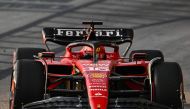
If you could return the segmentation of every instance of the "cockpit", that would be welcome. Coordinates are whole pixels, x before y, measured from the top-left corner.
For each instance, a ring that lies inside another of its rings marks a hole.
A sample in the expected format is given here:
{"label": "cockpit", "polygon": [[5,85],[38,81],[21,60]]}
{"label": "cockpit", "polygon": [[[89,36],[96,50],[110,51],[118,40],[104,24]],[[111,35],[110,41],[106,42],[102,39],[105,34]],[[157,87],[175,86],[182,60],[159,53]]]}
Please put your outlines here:
{"label": "cockpit", "polygon": [[118,45],[110,43],[93,41],[91,42],[78,42],[69,44],[66,48],[66,57],[72,57],[74,59],[85,59],[89,60],[90,59],[95,61],[99,60],[103,60],[110,59],[110,60],[114,59],[118,59],[119,57],[119,49]]}

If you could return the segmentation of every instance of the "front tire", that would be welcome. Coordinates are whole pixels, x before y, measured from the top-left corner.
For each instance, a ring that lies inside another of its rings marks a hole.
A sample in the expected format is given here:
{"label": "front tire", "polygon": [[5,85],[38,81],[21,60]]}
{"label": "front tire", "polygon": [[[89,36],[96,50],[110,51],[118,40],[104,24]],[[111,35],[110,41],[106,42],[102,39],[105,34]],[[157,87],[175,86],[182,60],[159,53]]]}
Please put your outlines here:
{"label": "front tire", "polygon": [[165,62],[155,66],[154,71],[154,96],[153,100],[158,103],[171,107],[174,109],[181,109],[183,108],[182,99],[180,98],[182,93],[180,92],[181,90],[181,86],[183,82],[182,78],[182,74],[181,70],[180,65],[174,62]]}
{"label": "front tire", "polygon": [[32,60],[18,60],[16,63],[15,68],[13,73],[11,90],[10,108],[11,109],[21,109],[24,104],[43,99],[45,80],[44,71],[44,67],[42,64],[42,63]]}
{"label": "front tire", "polygon": [[16,60],[25,59],[35,59],[34,56],[34,55],[38,55],[38,53],[42,52],[46,52],[46,50],[42,48],[17,48],[15,52],[14,53],[14,60],[12,61],[16,62]]}

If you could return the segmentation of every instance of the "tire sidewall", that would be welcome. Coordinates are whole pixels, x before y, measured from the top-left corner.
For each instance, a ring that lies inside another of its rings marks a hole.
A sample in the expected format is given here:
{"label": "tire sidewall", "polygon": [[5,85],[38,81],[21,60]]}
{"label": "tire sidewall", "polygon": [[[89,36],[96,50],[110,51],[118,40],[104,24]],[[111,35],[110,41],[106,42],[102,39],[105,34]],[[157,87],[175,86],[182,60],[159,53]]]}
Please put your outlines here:
{"label": "tire sidewall", "polygon": [[181,70],[178,63],[173,62],[163,62],[165,63],[161,63],[155,66],[154,71],[154,77],[153,75],[154,83],[154,101],[161,104],[165,105],[170,106],[177,109],[177,108],[181,108],[182,104],[180,97],[180,88],[182,81],[181,74]]}
{"label": "tire sidewall", "polygon": [[27,103],[43,99],[44,87],[44,79],[43,65],[39,62],[33,60],[29,60],[23,59],[25,60],[18,60],[15,65],[16,65],[15,70],[13,74],[13,79],[16,81],[15,86],[14,95],[12,95],[14,99],[14,105],[15,109],[20,109],[22,106],[23,105]]}

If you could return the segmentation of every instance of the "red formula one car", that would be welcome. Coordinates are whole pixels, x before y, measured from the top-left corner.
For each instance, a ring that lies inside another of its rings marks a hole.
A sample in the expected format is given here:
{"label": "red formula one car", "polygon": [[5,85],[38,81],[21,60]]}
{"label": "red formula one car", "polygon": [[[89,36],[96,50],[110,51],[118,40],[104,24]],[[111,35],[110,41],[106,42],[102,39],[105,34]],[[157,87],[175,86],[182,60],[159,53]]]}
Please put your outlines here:
{"label": "red formula one car", "polygon": [[[43,41],[45,44],[49,41],[54,42],[61,45],[66,46],[64,55],[60,56],[55,55],[55,52],[51,52],[49,48],[45,49],[39,48],[19,48],[14,52],[13,65],[13,72],[11,82],[11,86],[10,109],[90,109],[142,109],[166,109],[170,108],[175,109],[182,109],[185,98],[183,84],[183,78],[180,66],[175,62],[165,62],[162,52],[158,50],[135,50],[130,53],[128,58],[126,55],[132,43],[133,35],[133,29],[117,28],[94,28],[94,25],[101,25],[103,22],[83,22],[83,24],[87,24],[91,26],[87,29],[77,28],[57,28],[49,27],[43,29]],[[129,43],[122,57],[119,53],[119,44]]]}

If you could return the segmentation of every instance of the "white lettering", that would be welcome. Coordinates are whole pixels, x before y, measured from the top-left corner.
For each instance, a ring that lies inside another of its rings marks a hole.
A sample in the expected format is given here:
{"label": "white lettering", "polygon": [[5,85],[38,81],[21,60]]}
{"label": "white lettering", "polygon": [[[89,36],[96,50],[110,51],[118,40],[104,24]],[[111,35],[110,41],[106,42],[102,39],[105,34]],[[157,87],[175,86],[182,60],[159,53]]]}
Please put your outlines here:
{"label": "white lettering", "polygon": [[82,70],[89,71],[109,71],[109,67],[86,67]]}
{"label": "white lettering", "polygon": [[66,36],[73,36],[73,31],[66,31]]}
{"label": "white lettering", "polygon": [[[79,30],[65,29],[57,29],[57,34],[55,35],[62,36],[81,36],[85,34],[85,32],[86,31],[82,30],[77,29]],[[95,33],[96,36],[107,36],[108,37],[115,36],[119,37],[123,35],[121,34],[119,29],[117,30],[96,30]]]}
{"label": "white lettering", "polygon": [[109,64],[81,64],[84,66],[92,66],[96,67],[101,66],[103,67],[104,65],[106,67],[107,66],[108,68]]}
{"label": "white lettering", "polygon": [[106,31],[106,36],[110,36],[113,35],[113,31],[108,31],[107,33]]}
{"label": "white lettering", "polygon": [[83,31],[76,31],[76,35],[74,36],[79,36],[83,35]]}
{"label": "white lettering", "polygon": [[96,31],[96,36],[102,36],[102,31]]}
{"label": "white lettering", "polygon": [[57,34],[55,35],[62,35],[64,30],[65,29],[57,29]]}
{"label": "white lettering", "polygon": [[120,31],[118,29],[116,32],[116,36],[121,36],[120,33]]}

